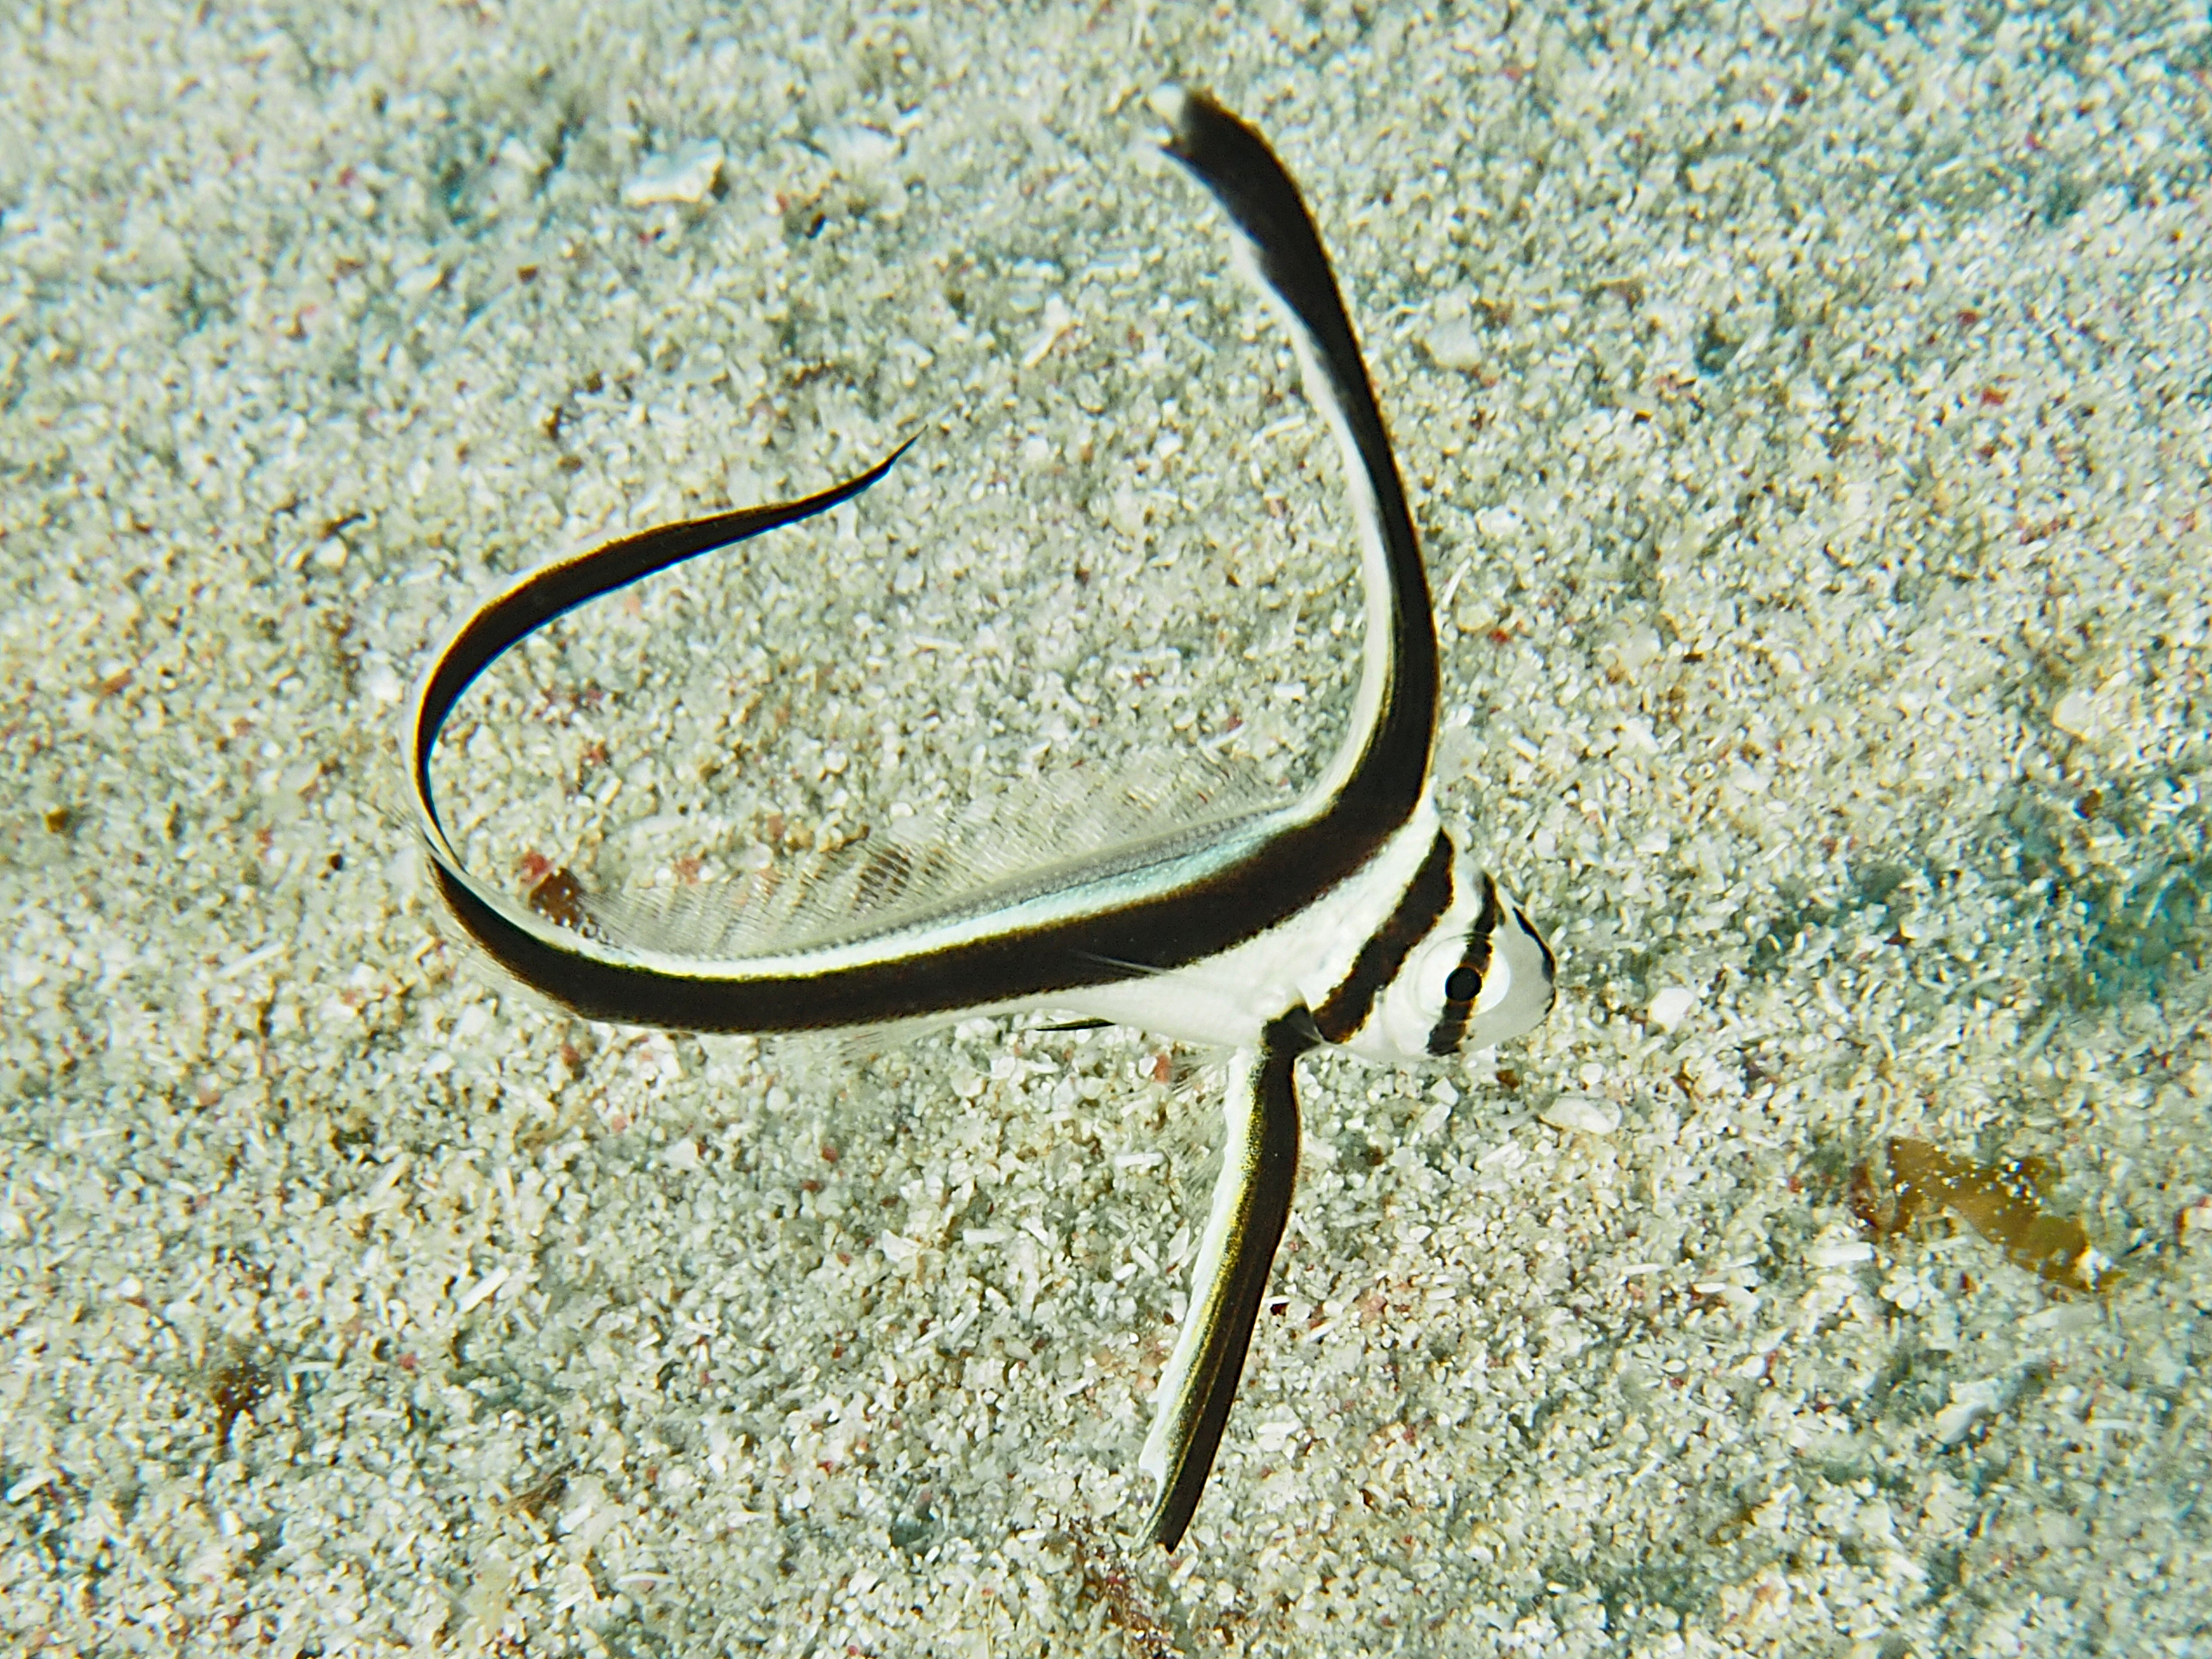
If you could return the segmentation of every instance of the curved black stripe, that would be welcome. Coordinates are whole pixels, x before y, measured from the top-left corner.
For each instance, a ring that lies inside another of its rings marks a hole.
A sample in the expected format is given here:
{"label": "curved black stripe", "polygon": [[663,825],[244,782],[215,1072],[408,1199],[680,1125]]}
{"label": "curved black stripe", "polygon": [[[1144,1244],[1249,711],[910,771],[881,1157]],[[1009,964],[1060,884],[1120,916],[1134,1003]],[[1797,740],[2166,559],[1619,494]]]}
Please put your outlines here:
{"label": "curved black stripe", "polygon": [[1556,985],[1556,961],[1552,950],[1542,933],[1536,928],[1525,910],[1517,906],[1514,913],[1522,928],[1535,942],[1540,954],[1543,974],[1548,988]]}
{"label": "curved black stripe", "polygon": [[881,479],[915,442],[916,433],[864,473],[816,494],[793,501],[743,508],[649,529],[541,569],[474,614],[444,649],[418,702],[412,761],[418,798],[435,824],[438,820],[429,768],[438,737],[454,705],[489,665],[521,640],[571,609],[683,562],[819,514],[855,496]]}
{"label": "curved black stripe", "polygon": [[1370,487],[1389,570],[1391,672],[1374,729],[1345,794],[1347,810],[1391,816],[1393,827],[1404,822],[1426,784],[1439,685],[1437,640],[1425,568],[1389,439],[1330,262],[1297,187],[1260,135],[1202,91],[1186,94],[1170,152],[1213,193],[1252,244],[1260,273],[1314,338],[1320,365],[1342,410]]}
{"label": "curved black stripe", "polygon": [[[616,1022],[724,1032],[812,1029],[936,1015],[957,1009],[1041,997],[1183,966],[1236,946],[1286,921],[1368,863],[1419,807],[1425,791],[1438,692],[1437,649],[1425,573],[1386,433],[1327,258],[1294,183],[1260,137],[1201,94],[1187,97],[1171,150],[1218,198],[1256,246],[1262,274],[1308,330],[1353,435],[1374,500],[1386,557],[1389,617],[1381,701],[1341,790],[1314,819],[1282,831],[1204,881],[1087,914],[910,958],[774,979],[724,979],[592,959],[531,933],[470,891],[457,870],[439,867],[436,880],[455,920],[505,968],[585,1016]],[[497,654],[565,609],[679,561],[813,515],[868,487],[897,454],[866,475],[805,500],[742,511],[628,537],[549,570],[494,603],[466,626],[433,674],[419,717],[414,759],[417,788],[435,824],[429,790],[430,749],[453,701]],[[1118,853],[1114,864],[1124,871],[1180,850],[1176,836]]]}
{"label": "curved black stripe", "polygon": [[1232,1224],[1233,1250],[1224,1269],[1223,1314],[1192,1366],[1199,1401],[1189,1434],[1182,1439],[1152,1518],[1151,1540],[1165,1550],[1175,1549],[1188,1526],[1212,1467],[1240,1378],[1251,1338],[1292,1202],[1300,1154],[1301,1128],[1295,1080],[1295,1060],[1314,1045],[1311,1021],[1300,1008],[1265,1026],[1252,1075],[1254,1130],[1251,1145],[1252,1171],[1244,1209]]}
{"label": "curved black stripe", "polygon": [[1362,946],[1345,976],[1312,1015],[1320,1035],[1331,1044],[1345,1042],[1368,1021],[1379,992],[1397,976],[1414,947],[1433,929],[1451,905],[1452,850],[1449,837],[1439,830],[1432,848],[1388,920]]}

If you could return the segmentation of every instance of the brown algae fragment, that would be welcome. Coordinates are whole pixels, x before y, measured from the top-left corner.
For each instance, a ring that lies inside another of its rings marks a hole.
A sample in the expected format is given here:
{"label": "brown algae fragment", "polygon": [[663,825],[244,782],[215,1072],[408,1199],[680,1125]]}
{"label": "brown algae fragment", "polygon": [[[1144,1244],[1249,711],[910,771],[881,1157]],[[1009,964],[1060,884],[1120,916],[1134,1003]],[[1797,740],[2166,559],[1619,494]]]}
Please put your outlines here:
{"label": "brown algae fragment", "polygon": [[2041,1203],[2054,1186],[2059,1171],[2032,1155],[1985,1166],[1916,1139],[1892,1138],[1882,1153],[1854,1167],[1848,1198],[1854,1215],[1869,1232],[1885,1238],[1902,1233],[1932,1209],[1948,1209],[2004,1251],[2010,1260],[2053,1284],[2072,1289],[2102,1291],[2122,1277],[2095,1252],[2079,1220],[2046,1214]]}
{"label": "brown algae fragment", "polygon": [[215,1442],[219,1456],[228,1457],[232,1433],[238,1416],[253,1411],[269,1394],[270,1380],[265,1370],[250,1357],[236,1356],[219,1368],[208,1381],[209,1397],[216,1410]]}
{"label": "brown algae fragment", "polygon": [[578,931],[585,930],[584,888],[574,873],[562,867],[545,874],[529,892],[527,901],[531,910],[562,927]]}

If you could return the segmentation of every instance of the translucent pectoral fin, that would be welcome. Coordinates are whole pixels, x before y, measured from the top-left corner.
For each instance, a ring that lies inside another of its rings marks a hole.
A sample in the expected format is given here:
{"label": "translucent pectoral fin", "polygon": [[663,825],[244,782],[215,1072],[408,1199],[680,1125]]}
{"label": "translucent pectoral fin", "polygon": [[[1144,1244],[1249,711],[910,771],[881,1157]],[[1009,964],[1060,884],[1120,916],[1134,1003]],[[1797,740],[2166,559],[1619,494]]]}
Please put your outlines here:
{"label": "translucent pectoral fin", "polygon": [[1222,1163],[1194,1272],[1190,1304],[1159,1387],[1155,1419],[1139,1465],[1159,1484],[1159,1494],[1146,1529],[1150,1540],[1170,1550],[1179,1543],[1203,1490],[1238,1388],[1252,1333],[1292,1201],[1300,1152],[1300,1125],[1295,1080],[1296,1058],[1314,1043],[1311,1016],[1300,1008],[1268,1024],[1258,1049],[1238,1051],[1232,1062],[1225,1112],[1227,1130]]}

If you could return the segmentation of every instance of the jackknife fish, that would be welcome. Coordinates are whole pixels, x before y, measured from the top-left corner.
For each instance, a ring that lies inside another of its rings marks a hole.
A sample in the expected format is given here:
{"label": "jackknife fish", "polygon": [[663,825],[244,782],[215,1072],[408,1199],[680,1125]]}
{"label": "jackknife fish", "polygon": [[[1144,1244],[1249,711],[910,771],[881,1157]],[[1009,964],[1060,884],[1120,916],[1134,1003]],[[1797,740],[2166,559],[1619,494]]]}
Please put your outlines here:
{"label": "jackknife fish", "polygon": [[1301,1147],[1295,1070],[1299,1055],[1325,1044],[1387,1063],[1484,1048],[1532,1028],[1550,1008],[1554,961],[1538,929],[1458,848],[1434,809],[1431,776],[1440,671],[1428,586],[1395,457],[1330,263],[1296,184],[1261,136],[1202,92],[1164,95],[1172,155],[1209,190],[1233,221],[1237,263],[1287,329],[1310,398],[1341,445],[1359,534],[1365,615],[1361,674],[1348,731],[1323,775],[1294,801],[1171,824],[1042,869],[933,894],[902,850],[871,854],[842,910],[817,909],[799,937],[726,929],[694,950],[638,942],[639,929],[566,927],[472,876],[441,822],[430,770],[438,736],[463,693],[501,654],[564,612],[671,566],[825,512],[879,481],[906,445],[859,476],[801,500],[730,511],[636,533],[539,568],[489,600],[463,623],[434,662],[409,711],[410,777],[432,882],[452,922],[508,972],[581,1017],[691,1031],[781,1033],[1047,1006],[1231,1050],[1225,1153],[1195,1267],[1190,1304],[1158,1389],[1155,1420],[1138,1463],[1159,1484],[1147,1536],[1170,1550],[1182,1538],[1215,1456],[1292,1198]]}

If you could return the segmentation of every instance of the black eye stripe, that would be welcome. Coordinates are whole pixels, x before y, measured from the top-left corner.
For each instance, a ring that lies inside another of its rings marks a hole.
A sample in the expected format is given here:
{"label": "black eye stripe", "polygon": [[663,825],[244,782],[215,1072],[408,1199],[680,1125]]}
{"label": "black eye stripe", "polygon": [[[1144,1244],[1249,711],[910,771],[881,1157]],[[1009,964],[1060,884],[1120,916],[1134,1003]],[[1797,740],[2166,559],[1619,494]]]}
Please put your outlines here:
{"label": "black eye stripe", "polygon": [[1479,941],[1486,947],[1489,936],[1502,918],[1501,908],[1494,879],[1486,873],[1482,875],[1483,894],[1483,907],[1469,933],[1469,956],[1476,945]]}
{"label": "black eye stripe", "polygon": [[1457,1052],[1463,1040],[1492,956],[1492,934],[1503,916],[1494,879],[1485,873],[1482,878],[1484,905],[1468,933],[1461,963],[1448,974],[1445,987],[1446,1001],[1438,1021],[1430,1033],[1426,1048],[1432,1055],[1443,1056]]}

